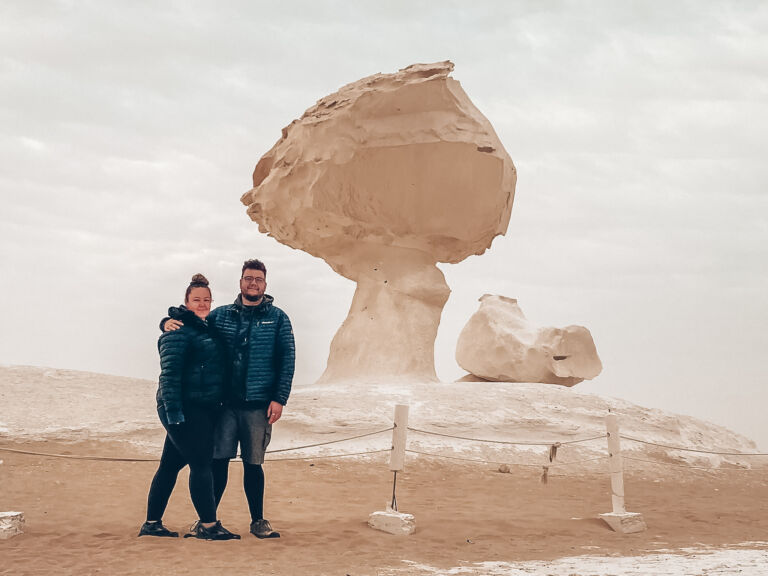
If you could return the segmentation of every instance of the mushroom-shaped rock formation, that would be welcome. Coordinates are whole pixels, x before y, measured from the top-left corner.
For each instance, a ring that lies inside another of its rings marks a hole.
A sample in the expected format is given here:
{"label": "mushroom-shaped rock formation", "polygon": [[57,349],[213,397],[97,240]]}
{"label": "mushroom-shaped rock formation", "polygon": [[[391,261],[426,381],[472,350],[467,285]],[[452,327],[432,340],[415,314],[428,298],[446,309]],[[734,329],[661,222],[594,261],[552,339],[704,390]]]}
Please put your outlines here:
{"label": "mushroom-shaped rock formation", "polygon": [[562,328],[536,326],[527,320],[515,299],[487,294],[480,298],[480,308],[470,319],[459,336],[456,353],[456,360],[461,367],[481,379],[494,381],[544,383],[572,386],[586,379],[595,378],[603,369],[589,330],[581,326],[569,326]]}
{"label": "mushroom-shaped rock formation", "polygon": [[347,85],[321,100],[283,130],[281,139],[259,160],[253,175],[253,188],[241,198],[259,229],[283,243],[324,259],[336,272],[358,283],[348,316],[333,339],[323,381],[435,381],[434,344],[442,310],[450,291],[436,262],[455,263],[486,250],[495,236],[505,233],[511,213],[516,179],[515,167],[487,119],[474,106],[457,81],[449,77],[454,65],[448,61],[431,64],[415,64],[392,74],[377,74]]}

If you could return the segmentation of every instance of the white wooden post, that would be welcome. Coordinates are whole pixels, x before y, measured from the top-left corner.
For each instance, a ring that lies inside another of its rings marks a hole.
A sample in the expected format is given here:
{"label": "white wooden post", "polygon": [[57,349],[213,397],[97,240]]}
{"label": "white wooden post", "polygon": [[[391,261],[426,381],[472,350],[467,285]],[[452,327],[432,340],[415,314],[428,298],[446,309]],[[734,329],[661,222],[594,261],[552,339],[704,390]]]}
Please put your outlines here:
{"label": "white wooden post", "polygon": [[391,504],[387,504],[385,511],[378,511],[370,514],[368,522],[370,527],[397,535],[409,535],[415,531],[415,517],[411,514],[403,513],[398,511],[396,498],[397,472],[404,470],[409,407],[405,405],[395,405],[394,420],[389,468],[393,473],[393,488]]}
{"label": "white wooden post", "polygon": [[621,453],[619,430],[617,415],[609,413],[606,419],[607,437],[609,456],[609,468],[611,473],[612,511],[615,514],[622,514],[626,513],[624,492],[623,473],[623,459]]}
{"label": "white wooden post", "polygon": [[631,513],[626,511],[623,475],[623,459],[621,453],[619,425],[617,416],[609,411],[606,420],[607,438],[609,457],[609,467],[611,475],[611,488],[612,512],[600,515],[613,530],[627,534],[644,531],[647,527],[640,513]]}
{"label": "white wooden post", "polygon": [[409,407],[408,405],[396,405],[394,413],[394,425],[392,437],[392,448],[389,467],[391,471],[395,472],[404,470]]}

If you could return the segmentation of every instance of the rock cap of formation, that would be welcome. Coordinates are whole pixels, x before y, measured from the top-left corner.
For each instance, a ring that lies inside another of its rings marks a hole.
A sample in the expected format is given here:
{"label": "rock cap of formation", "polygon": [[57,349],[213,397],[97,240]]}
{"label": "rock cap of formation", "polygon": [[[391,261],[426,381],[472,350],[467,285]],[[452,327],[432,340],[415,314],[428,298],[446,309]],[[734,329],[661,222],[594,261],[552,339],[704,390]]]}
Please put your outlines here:
{"label": "rock cap of formation", "polygon": [[285,244],[324,259],[338,273],[358,283],[348,317],[333,340],[323,381],[435,381],[434,343],[442,310],[450,291],[436,262],[456,263],[473,254],[483,254],[496,236],[506,232],[512,207],[516,178],[515,167],[492,127],[450,74],[454,65],[447,61],[428,64],[416,64],[391,74],[376,74],[351,83],[323,98],[284,128],[278,142],[259,160],[253,174],[253,188],[241,197],[258,229]]}
{"label": "rock cap of formation", "polygon": [[376,74],[349,84],[323,98],[284,128],[278,142],[260,159],[253,173],[253,188],[242,197],[249,214],[263,232],[292,247],[323,258],[341,274],[353,278],[358,275],[346,261],[343,249],[362,242],[422,251],[441,262],[457,263],[470,255],[484,253],[495,236],[506,232],[513,202],[516,177],[515,167],[488,120],[477,110],[459,84],[449,76],[455,66],[449,61],[429,64],[415,64],[392,74]]}
{"label": "rock cap of formation", "polygon": [[495,381],[543,383],[570,386],[599,375],[603,368],[592,337],[587,327],[573,325],[562,328],[538,326],[526,319],[516,299],[495,295],[486,294],[479,299],[480,307],[464,327],[459,337],[456,352],[456,360],[461,367],[481,379]]}

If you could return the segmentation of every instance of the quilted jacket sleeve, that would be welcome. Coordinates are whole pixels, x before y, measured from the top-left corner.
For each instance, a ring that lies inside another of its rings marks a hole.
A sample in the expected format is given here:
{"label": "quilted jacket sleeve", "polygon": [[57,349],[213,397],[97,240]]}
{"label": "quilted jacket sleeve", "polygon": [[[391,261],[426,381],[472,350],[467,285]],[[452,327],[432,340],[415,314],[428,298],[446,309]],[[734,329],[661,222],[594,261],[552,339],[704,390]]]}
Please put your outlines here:
{"label": "quilted jacket sleeve", "polygon": [[164,333],[160,338],[158,343],[161,371],[159,379],[159,387],[160,395],[167,417],[169,424],[176,424],[184,422],[182,403],[182,378],[185,356],[187,352],[188,343],[185,333],[181,330]]}
{"label": "quilted jacket sleeve", "polygon": [[220,314],[223,308],[224,307],[220,306],[213,309],[209,314],[207,318],[208,324],[216,329],[220,328],[218,325]]}
{"label": "quilted jacket sleeve", "polygon": [[278,364],[278,380],[275,395],[275,401],[283,405],[287,403],[290,393],[295,367],[295,342],[291,323],[287,315],[281,311],[277,338],[278,338],[277,356]]}

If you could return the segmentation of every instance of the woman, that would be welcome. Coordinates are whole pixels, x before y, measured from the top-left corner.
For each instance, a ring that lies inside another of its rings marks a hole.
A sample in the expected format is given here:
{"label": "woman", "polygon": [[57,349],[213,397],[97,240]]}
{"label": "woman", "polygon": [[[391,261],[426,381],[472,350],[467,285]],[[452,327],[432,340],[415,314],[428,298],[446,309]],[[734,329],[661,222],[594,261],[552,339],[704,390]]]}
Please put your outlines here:
{"label": "woman", "polygon": [[202,274],[195,274],[186,291],[184,305],[168,310],[171,317],[181,320],[184,324],[180,329],[163,333],[158,340],[161,369],[157,398],[159,418],[167,433],[160,463],[151,485],[148,499],[147,518],[138,536],[178,537],[178,533],[169,530],[161,523],[163,515],[180,470],[188,464],[190,468],[189,485],[191,499],[200,519],[185,536],[208,540],[228,540],[241,538],[224,528],[217,519],[212,470],[214,428],[225,390],[227,361],[206,320],[211,308],[212,299],[207,279]]}

